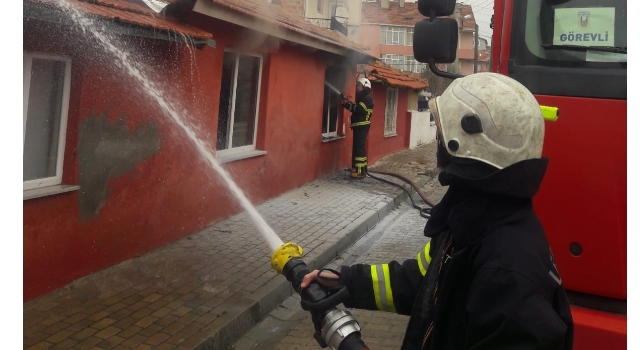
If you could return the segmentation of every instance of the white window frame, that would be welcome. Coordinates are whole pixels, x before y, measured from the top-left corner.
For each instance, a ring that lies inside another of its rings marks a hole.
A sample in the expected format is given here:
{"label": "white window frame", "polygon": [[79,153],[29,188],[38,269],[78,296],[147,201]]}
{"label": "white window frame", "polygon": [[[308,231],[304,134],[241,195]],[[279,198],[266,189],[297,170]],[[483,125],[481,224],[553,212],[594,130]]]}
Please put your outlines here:
{"label": "white window frame", "polygon": [[[399,89],[394,87],[388,87],[386,91],[385,105],[385,121],[384,136],[388,137],[397,135],[397,110],[399,95]],[[394,96],[395,100],[394,103],[389,103],[389,93],[394,90]],[[393,125],[392,129],[387,128],[389,124]]]}
{"label": "white window frame", "polygon": [[[254,150],[256,149],[256,141],[259,118],[260,97],[261,89],[261,81],[263,69],[263,56],[258,54],[246,53],[231,49],[225,49],[224,53],[232,53],[236,55],[234,67],[233,86],[231,100],[230,122],[229,131],[227,138],[231,138],[228,141],[230,147],[222,150],[217,150],[215,154],[222,155],[226,155]],[[237,86],[237,82],[239,63],[239,59],[241,55],[260,58],[258,82],[257,83],[258,89],[256,97],[256,107],[254,116],[255,120],[254,125],[254,132],[251,145],[248,145],[236,147],[232,147],[233,129],[235,118],[235,109]]]}
{"label": "white window frame", "polygon": [[391,45],[403,46],[405,45],[406,35],[406,28],[402,27],[398,27],[394,26],[395,27],[391,27]]}
{"label": "white window frame", "polygon": [[[381,34],[380,44],[384,45],[405,46],[413,46],[413,33],[414,29],[412,27],[394,26],[388,26],[382,25],[380,34]],[[409,35],[411,35],[411,39],[409,41]]]}
{"label": "white window frame", "polygon": [[[323,96],[323,110],[326,105],[327,111],[327,122],[326,126],[327,132],[322,132],[321,137],[325,139],[328,138],[334,138],[339,136],[338,133],[339,124],[341,116],[341,113],[344,113],[342,108],[339,104],[337,108],[335,131],[330,131],[331,119],[331,110],[330,106],[332,97],[331,97],[324,102],[325,96]],[[325,72],[325,82],[327,77]]]}
{"label": "white window frame", "polygon": [[383,54],[382,56],[382,60],[387,64],[393,67],[394,68],[401,68],[400,66],[403,60],[403,56],[402,55],[392,54]]}
{"label": "white window frame", "polygon": [[329,104],[327,107],[327,123],[326,127],[328,132],[324,133],[321,135],[323,138],[336,137],[338,136],[338,122],[340,118],[340,108],[339,106],[337,110],[336,121],[336,130],[334,131],[330,131],[331,117],[331,110],[330,106],[331,98],[327,100],[327,104]]}
{"label": "white window frame", "polygon": [[[411,28],[406,28],[406,38],[405,45],[408,46],[413,46],[413,44],[414,28],[409,27]],[[409,35],[411,35],[411,39],[409,41]]]}
{"label": "white window frame", "polygon": [[424,68],[425,64],[415,60],[414,56],[408,55],[386,54],[381,54],[380,59],[385,63],[393,67],[409,72],[421,73],[422,69]]}
{"label": "white window frame", "polygon": [[24,148],[28,111],[32,63],[33,59],[43,59],[60,61],[65,62],[65,71],[60,116],[60,127],[58,139],[57,159],[55,176],[27,181],[23,181],[23,191],[62,184],[62,179],[66,138],[67,124],[70,94],[71,76],[71,58],[66,56],[23,52],[23,158],[24,156]]}

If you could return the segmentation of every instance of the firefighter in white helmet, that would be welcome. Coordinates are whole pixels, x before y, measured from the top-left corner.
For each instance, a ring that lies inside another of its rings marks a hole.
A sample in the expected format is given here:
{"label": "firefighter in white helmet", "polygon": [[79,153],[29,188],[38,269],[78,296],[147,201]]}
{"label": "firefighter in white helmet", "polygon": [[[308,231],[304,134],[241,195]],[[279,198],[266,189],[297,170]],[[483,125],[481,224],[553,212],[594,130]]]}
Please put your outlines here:
{"label": "firefighter in white helmet", "polygon": [[350,127],[353,131],[352,160],[351,177],[359,179],[366,177],[367,169],[366,142],[371,122],[371,115],[373,111],[374,103],[371,93],[371,82],[366,78],[359,78],[356,83],[356,98],[355,103],[345,100],[341,101],[343,106],[352,113]]}
{"label": "firefighter in white helmet", "polygon": [[[428,102],[438,128],[438,162],[441,169],[440,182],[449,187],[441,202],[432,209],[431,216],[424,229],[424,234],[431,239],[415,259],[376,265],[359,264],[342,267],[340,277],[324,271],[321,276],[336,278],[349,289],[350,298],[343,303],[346,307],[389,311],[411,316],[401,349],[477,349],[571,349],[573,341],[573,322],[566,293],[542,227],[533,209],[532,198],[539,190],[549,160],[541,157],[544,137],[544,122],[540,107],[533,95],[522,85],[509,77],[493,73],[479,73],[454,80],[442,95]],[[326,285],[333,283],[318,277],[318,270],[306,275],[301,287],[306,287],[312,279]]]}

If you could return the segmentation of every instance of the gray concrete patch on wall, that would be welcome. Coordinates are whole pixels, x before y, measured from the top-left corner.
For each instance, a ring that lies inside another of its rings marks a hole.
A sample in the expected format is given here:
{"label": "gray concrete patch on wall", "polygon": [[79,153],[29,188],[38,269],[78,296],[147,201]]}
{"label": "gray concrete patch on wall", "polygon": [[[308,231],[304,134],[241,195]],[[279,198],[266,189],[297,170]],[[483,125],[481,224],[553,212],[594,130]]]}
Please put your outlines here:
{"label": "gray concrete patch on wall", "polygon": [[143,122],[132,132],[125,123],[126,116],[122,116],[114,123],[110,122],[105,114],[100,114],[93,108],[89,117],[83,118],[79,128],[78,152],[79,156],[79,182],[80,188],[78,196],[79,213],[83,223],[96,217],[100,209],[106,202],[109,195],[107,187],[109,179],[119,177],[133,170],[137,164],[158,153],[161,147],[160,135],[156,123],[150,120]]}

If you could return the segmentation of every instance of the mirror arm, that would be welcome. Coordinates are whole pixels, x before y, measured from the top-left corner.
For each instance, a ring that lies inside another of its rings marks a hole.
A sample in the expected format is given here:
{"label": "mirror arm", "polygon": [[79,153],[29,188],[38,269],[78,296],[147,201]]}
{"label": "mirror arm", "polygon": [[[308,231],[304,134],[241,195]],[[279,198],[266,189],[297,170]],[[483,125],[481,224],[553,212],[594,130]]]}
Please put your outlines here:
{"label": "mirror arm", "polygon": [[433,57],[429,57],[429,69],[437,76],[438,76],[454,80],[455,79],[464,77],[464,75],[457,74],[441,71],[436,67],[435,62]]}

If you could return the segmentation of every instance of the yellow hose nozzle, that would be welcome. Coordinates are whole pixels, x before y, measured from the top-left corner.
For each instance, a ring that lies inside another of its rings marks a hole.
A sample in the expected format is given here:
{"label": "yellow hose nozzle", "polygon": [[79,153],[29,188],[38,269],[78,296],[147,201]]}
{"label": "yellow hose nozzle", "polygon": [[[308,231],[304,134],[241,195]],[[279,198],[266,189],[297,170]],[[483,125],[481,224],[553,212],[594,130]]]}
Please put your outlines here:
{"label": "yellow hose nozzle", "polygon": [[301,258],[303,253],[303,249],[299,246],[293,242],[289,242],[284,244],[274,251],[272,255],[271,261],[271,265],[274,270],[282,275],[284,267],[291,259],[296,258]]}
{"label": "yellow hose nozzle", "polygon": [[543,105],[540,106],[543,116],[544,120],[552,122],[558,121],[557,120],[559,116],[559,110],[557,107],[545,106],[541,106]]}

